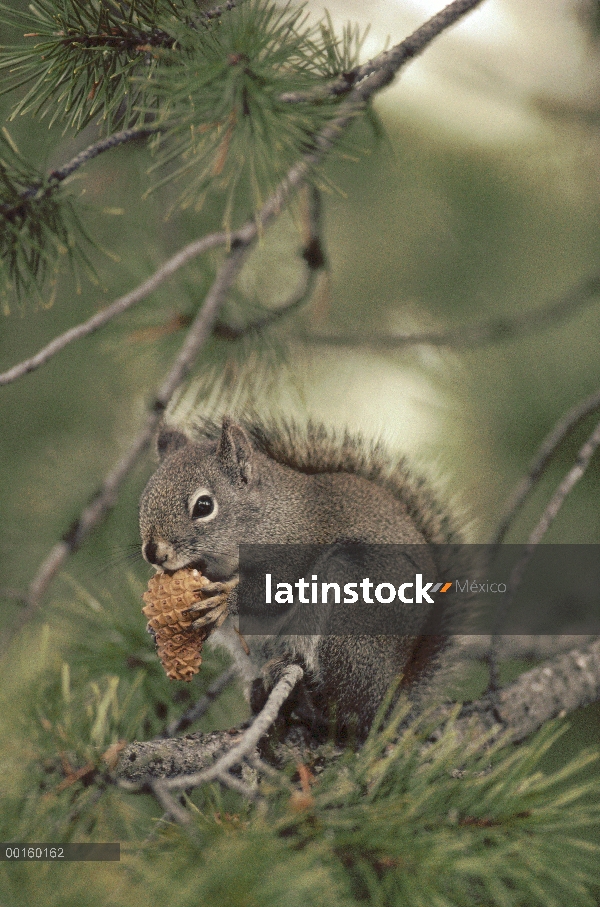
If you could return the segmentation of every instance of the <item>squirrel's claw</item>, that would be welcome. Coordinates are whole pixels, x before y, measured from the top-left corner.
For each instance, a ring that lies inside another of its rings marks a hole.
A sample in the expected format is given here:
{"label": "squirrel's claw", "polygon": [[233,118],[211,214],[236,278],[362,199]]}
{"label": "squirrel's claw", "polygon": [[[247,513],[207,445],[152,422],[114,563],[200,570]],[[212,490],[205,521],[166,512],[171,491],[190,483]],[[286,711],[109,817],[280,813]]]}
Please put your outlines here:
{"label": "squirrel's claw", "polygon": [[239,580],[236,576],[233,580],[222,582],[212,582],[202,586],[202,595],[208,596],[190,606],[184,613],[189,614],[203,614],[191,625],[195,629],[199,629],[204,626],[214,623],[222,617],[221,624],[225,618],[223,615],[227,608],[229,594],[238,584]]}
{"label": "squirrel's claw", "polygon": [[[214,629],[219,628],[227,616],[228,600],[226,595],[216,596],[216,604],[214,599],[211,600],[209,608],[205,614],[194,621],[191,626],[195,631],[210,625],[214,625]],[[194,612],[201,609],[196,605],[187,610],[189,612]],[[202,605],[207,603],[198,603]]]}
{"label": "squirrel's claw", "polygon": [[185,614],[202,614],[211,612],[215,609],[220,607],[223,603],[227,602],[228,598],[227,594],[219,594],[207,599],[196,602],[184,611]]}
{"label": "squirrel's claw", "polygon": [[211,582],[201,587],[202,594],[210,596],[224,594],[228,594],[239,584],[239,579],[236,575],[232,580],[222,582],[220,581]]}

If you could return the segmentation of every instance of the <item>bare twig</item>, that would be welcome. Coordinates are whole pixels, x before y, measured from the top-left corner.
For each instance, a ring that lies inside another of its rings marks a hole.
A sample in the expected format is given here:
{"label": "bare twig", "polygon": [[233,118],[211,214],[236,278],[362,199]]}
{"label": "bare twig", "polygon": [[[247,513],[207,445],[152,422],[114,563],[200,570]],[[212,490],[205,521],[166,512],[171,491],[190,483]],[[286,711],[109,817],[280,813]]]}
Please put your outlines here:
{"label": "bare twig", "polygon": [[[246,241],[256,224],[253,220],[247,222],[241,229],[232,233],[218,231],[191,242],[168,260],[149,278],[133,290],[121,297],[89,319],[55,338],[33,356],[19,363],[0,375],[0,386],[6,385],[44,365],[71,343],[89,336],[151,294],[181,267],[196,257],[216,247]],[[313,237],[302,253],[309,268],[308,275],[299,291],[285,304],[265,317],[238,329],[219,322],[215,324],[215,335],[225,339],[237,339],[247,333],[261,330],[298,308],[310,297],[314,286],[316,271],[324,262],[318,237]]]}
{"label": "bare twig", "polygon": [[226,688],[237,676],[237,672],[236,667],[232,666],[223,671],[209,687],[204,695],[191,707],[182,715],[168,724],[163,735],[165,737],[173,737],[189,728],[192,724],[200,719],[208,710],[212,704],[223,692]]}
{"label": "bare twig", "polygon": [[112,134],[92,144],[78,154],[63,166],[51,171],[49,175],[49,181],[53,184],[60,183],[82,166],[104,152],[137,139],[146,137],[159,131],[161,127],[155,126],[141,126],[122,130]]}
{"label": "bare twig", "polygon": [[456,0],[385,56],[381,67],[361,81],[340,106],[338,115],[314,137],[312,150],[306,153],[290,170],[255,218],[231,235],[231,252],[219,271],[202,308],[193,323],[171,370],[157,394],[145,424],[126,456],[106,478],[99,492],[61,542],[56,545],[42,564],[29,589],[29,604],[21,614],[22,621],[27,620],[36,609],[48,585],[68,556],[77,549],[83,539],[113,505],[120,485],[147,446],[164,410],[189,371],[194,360],[213,328],[219,308],[239,270],[247,249],[266,225],[280,213],[292,192],[304,183],[312,169],[318,164],[373,95],[391,81],[398,70],[413,56],[422,50],[442,31],[483,1],[481,0]]}
{"label": "bare twig", "polygon": [[191,817],[189,813],[180,805],[179,805],[166,787],[164,781],[157,780],[151,783],[150,788],[152,792],[165,812],[165,816],[161,817],[163,822],[166,818],[171,818],[179,824],[184,826],[190,823]]}
{"label": "bare twig", "polygon": [[539,544],[559,512],[568,495],[584,474],[594,453],[600,444],[600,422],[579,451],[575,463],[554,492],[536,526],[530,535],[522,555],[511,571],[506,594],[502,598],[502,604],[497,606],[494,631],[488,660],[490,672],[489,688],[492,692],[498,690],[497,648],[503,623],[529,564]]}
{"label": "bare twig", "polygon": [[395,73],[410,60],[422,52],[432,40],[480,4],[483,0],[458,0],[445,7],[403,41],[390,50],[382,53],[366,63],[340,75],[311,92],[288,92],[281,95],[280,100],[289,103],[300,103],[344,95],[352,91],[357,84],[366,78],[383,70],[390,70]]}
{"label": "bare twig", "polygon": [[222,340],[233,341],[238,340],[243,337],[263,331],[299,309],[309,300],[315,288],[317,271],[313,268],[309,268],[299,288],[284,304],[262,316],[239,326],[234,325],[224,322],[217,322],[214,329],[214,335]]}
{"label": "bare twig", "polygon": [[599,422],[594,431],[579,451],[574,465],[562,481],[549,502],[536,527],[528,539],[528,548],[537,546],[554,520],[568,495],[584,474],[594,453],[600,444],[600,424]]}
{"label": "bare twig", "polygon": [[443,332],[428,331],[417,333],[382,335],[371,335],[305,334],[299,339],[312,344],[368,348],[379,350],[392,350],[406,346],[425,345],[466,349],[471,349],[508,341],[551,326],[573,316],[596,297],[600,292],[600,275],[596,274],[577,285],[566,294],[534,310],[513,316],[496,317],[482,320]]}
{"label": "bare twig", "polygon": [[327,265],[322,236],[322,208],[320,192],[315,186],[307,186],[307,205],[304,244],[301,254],[307,268],[305,277],[297,290],[286,302],[275,309],[269,311],[261,317],[240,326],[233,325],[223,322],[217,322],[214,330],[215,336],[225,340],[233,341],[254,333],[259,333],[302,307],[312,295],[316,282],[317,273]]}
{"label": "bare twig", "polygon": [[9,383],[43,364],[72,341],[91,333],[153,291],[168,276],[192,258],[211,248],[227,243],[246,242],[254,238],[257,229],[262,228],[280,212],[291,192],[303,183],[311,169],[318,163],[373,95],[390,82],[399,69],[424,48],[439,34],[484,0],[456,0],[398,45],[371,62],[368,75],[352,91],[349,97],[340,105],[339,113],[314,139],[313,149],[294,165],[255,218],[233,233],[215,233],[189,244],[139,287],[117,301],[84,324],[74,328],[54,340],[32,358],[15,366],[0,376],[0,385]]}
{"label": "bare twig", "polygon": [[501,522],[491,543],[495,550],[503,541],[511,525],[527,497],[536,485],[543,474],[547,465],[560,444],[587,417],[600,409],[600,391],[597,391],[568,411],[556,424],[541,444],[531,464],[527,474],[521,481],[512,494],[507,505],[505,515]]}
{"label": "bare twig", "polygon": [[243,735],[241,740],[224,755],[220,757],[214,765],[201,772],[165,780],[168,790],[179,790],[197,786],[219,778],[223,774],[242,762],[245,757],[253,752],[256,746],[275,721],[281,708],[304,673],[301,667],[297,665],[290,665],[286,669],[270,694],[264,707],[252,724]]}
{"label": "bare twig", "polygon": [[92,501],[63,538],[52,550],[41,566],[29,589],[29,603],[19,616],[20,623],[28,620],[36,609],[47,587],[68,556],[78,549],[82,541],[115,503],[119,488],[149,443],[171,398],[188,374],[198,353],[210,335],[219,309],[239,271],[249,248],[251,239],[244,243],[238,242],[224,261],[206,297],[204,304],[194,320],[170,371],[156,393],[144,426],[128,452],[106,478]]}
{"label": "bare twig", "polygon": [[230,238],[223,230],[201,238],[190,243],[174,255],[149,278],[133,290],[116,300],[109,306],[79,325],[75,326],[53,340],[32,357],[19,363],[0,375],[0,386],[8,384],[46,364],[51,358],[71,343],[90,335],[152,293],[169,277],[190,260],[211,249],[226,244]]}

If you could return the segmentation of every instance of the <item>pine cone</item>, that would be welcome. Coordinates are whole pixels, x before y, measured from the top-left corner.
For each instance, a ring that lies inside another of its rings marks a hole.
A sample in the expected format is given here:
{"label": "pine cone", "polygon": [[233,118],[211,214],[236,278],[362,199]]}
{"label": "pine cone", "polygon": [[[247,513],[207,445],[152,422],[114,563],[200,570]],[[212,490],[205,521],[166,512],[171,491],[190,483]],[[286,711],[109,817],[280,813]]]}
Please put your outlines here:
{"label": "pine cone", "polygon": [[195,569],[180,569],[172,574],[160,573],[156,574],[149,580],[148,589],[142,597],[146,604],[141,610],[148,620],[148,625],[155,633],[158,655],[168,677],[173,680],[191,681],[192,676],[199,671],[202,660],[201,654],[204,641],[211,632],[212,627],[204,627],[197,631],[189,629],[194,619],[194,615],[182,613],[203,598],[201,588],[209,583],[208,579]]}

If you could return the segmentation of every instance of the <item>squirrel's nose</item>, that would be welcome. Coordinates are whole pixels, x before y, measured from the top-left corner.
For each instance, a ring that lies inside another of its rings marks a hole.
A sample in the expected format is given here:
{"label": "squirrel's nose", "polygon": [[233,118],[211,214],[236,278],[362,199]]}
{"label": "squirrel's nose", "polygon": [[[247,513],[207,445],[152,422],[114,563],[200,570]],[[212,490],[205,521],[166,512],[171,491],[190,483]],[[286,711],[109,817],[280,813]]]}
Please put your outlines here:
{"label": "squirrel's nose", "polygon": [[151,564],[158,566],[162,566],[167,559],[167,555],[160,556],[158,553],[157,546],[153,541],[148,541],[142,547],[142,553],[145,559]]}

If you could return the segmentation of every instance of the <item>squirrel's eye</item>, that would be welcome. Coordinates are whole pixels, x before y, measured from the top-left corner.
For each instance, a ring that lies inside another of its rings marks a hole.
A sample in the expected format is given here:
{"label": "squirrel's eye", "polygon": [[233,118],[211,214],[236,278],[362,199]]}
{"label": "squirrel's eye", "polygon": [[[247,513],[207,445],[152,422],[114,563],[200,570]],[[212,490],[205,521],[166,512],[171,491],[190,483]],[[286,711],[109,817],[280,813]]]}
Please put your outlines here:
{"label": "squirrel's eye", "polygon": [[213,514],[215,507],[215,500],[209,495],[200,495],[195,501],[192,508],[191,515],[192,519],[200,519],[208,517]]}

